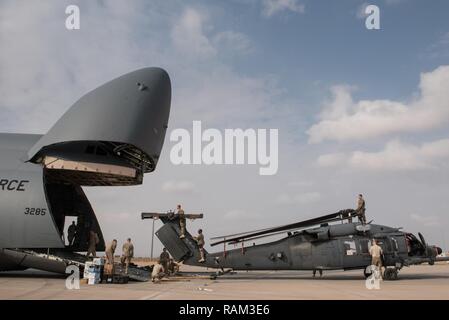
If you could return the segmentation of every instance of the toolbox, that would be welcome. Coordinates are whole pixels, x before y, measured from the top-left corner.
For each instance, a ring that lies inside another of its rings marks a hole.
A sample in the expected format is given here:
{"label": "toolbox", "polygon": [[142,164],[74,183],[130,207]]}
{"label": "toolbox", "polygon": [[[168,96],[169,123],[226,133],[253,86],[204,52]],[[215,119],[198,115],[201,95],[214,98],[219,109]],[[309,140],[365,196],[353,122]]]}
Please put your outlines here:
{"label": "toolbox", "polygon": [[124,274],[126,270],[126,268],[120,263],[114,263],[114,267],[113,265],[114,270],[113,274]]}
{"label": "toolbox", "polygon": [[102,279],[102,283],[108,284],[112,284],[113,282],[113,275],[104,275]]}
{"label": "toolbox", "polygon": [[129,279],[130,278],[126,275],[116,274],[112,276],[112,283],[117,284],[124,284],[128,283]]}

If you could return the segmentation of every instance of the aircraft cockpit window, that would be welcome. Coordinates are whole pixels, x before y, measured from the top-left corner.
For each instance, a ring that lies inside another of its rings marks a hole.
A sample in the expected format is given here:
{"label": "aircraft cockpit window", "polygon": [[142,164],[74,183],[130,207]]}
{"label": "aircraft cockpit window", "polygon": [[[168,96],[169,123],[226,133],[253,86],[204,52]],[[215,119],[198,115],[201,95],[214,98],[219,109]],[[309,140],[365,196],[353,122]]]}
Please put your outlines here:
{"label": "aircraft cockpit window", "polygon": [[345,251],[346,251],[346,255],[355,255],[357,253],[355,241],[344,241]]}
{"label": "aircraft cockpit window", "polygon": [[407,233],[406,235],[406,239],[408,248],[408,254],[409,256],[422,255],[425,253],[425,248],[421,242],[412,234],[411,233]]}

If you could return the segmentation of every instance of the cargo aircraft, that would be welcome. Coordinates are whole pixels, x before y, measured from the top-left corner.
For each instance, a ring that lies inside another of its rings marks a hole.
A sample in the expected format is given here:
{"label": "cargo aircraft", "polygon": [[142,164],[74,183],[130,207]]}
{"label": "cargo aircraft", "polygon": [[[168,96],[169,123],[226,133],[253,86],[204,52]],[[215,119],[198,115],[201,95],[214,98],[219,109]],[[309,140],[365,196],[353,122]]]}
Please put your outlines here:
{"label": "cargo aircraft", "polygon": [[[87,260],[76,252],[86,252],[90,231],[97,233],[99,240],[97,251],[105,250],[105,241],[94,211],[81,187],[88,186],[128,186],[142,184],[144,174],[155,170],[161,153],[168,125],[171,100],[171,82],[167,72],[159,68],[143,68],[117,78],[84,95],[44,135],[0,133],[0,271],[34,268],[64,274],[67,264],[82,264]],[[64,230],[69,219],[77,221],[76,235],[72,245],[67,244]]]}

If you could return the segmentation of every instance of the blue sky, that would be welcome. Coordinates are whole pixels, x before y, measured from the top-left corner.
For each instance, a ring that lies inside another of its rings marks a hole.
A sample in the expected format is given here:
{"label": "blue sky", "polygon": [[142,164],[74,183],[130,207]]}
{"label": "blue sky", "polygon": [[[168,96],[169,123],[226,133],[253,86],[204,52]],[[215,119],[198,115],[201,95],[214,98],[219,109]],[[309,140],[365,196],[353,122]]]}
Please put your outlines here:
{"label": "blue sky", "polygon": [[[398,226],[427,234],[430,242],[445,244],[444,231],[449,229],[449,164],[449,25],[447,1],[388,0],[375,1],[261,0],[202,1],[118,1],[0,1],[0,127],[2,132],[44,133],[82,95],[114,77],[144,66],[162,66],[169,72],[173,86],[172,109],[169,129],[190,128],[193,120],[202,120],[205,127],[226,128],[279,128],[280,160],[278,175],[262,178],[254,166],[173,166],[168,157],[172,143],[167,139],[158,169],[145,177],[144,185],[130,188],[86,188],[107,238],[124,239],[132,234],[139,254],[144,254],[148,241],[148,227],[138,219],[140,211],[171,209],[181,201],[188,211],[206,213],[206,219],[201,222],[207,237],[285,223],[354,206],[357,193],[366,193],[368,213],[376,222]],[[368,3],[380,6],[381,30],[367,30],[360,12]],[[81,30],[65,30],[65,6],[76,3],[81,9]],[[130,226],[127,230],[120,227],[125,223]]]}
{"label": "blue sky", "polygon": [[261,18],[260,7],[257,1],[245,1],[213,2],[219,9],[217,25],[232,26],[236,30],[249,36],[255,48],[251,55],[233,61],[234,65],[246,73],[254,75],[268,73],[276,74],[290,90],[290,94],[296,94],[301,99],[309,98],[308,102],[319,102],[319,94],[310,94],[314,91],[313,82],[319,80],[324,86],[342,82],[357,84],[361,90],[360,95],[368,98],[380,95],[392,99],[407,97],[416,87],[418,74],[425,70],[430,70],[447,61],[447,57],[433,57],[430,51],[447,33],[449,23],[447,17],[449,5],[446,1],[432,1],[431,5],[422,1],[401,1],[391,4],[387,1],[371,1],[370,4],[377,4],[381,11],[381,31],[368,31],[365,27],[364,20],[355,16],[360,7],[365,1],[304,1],[306,11],[301,14],[294,12],[281,12],[270,18]]}

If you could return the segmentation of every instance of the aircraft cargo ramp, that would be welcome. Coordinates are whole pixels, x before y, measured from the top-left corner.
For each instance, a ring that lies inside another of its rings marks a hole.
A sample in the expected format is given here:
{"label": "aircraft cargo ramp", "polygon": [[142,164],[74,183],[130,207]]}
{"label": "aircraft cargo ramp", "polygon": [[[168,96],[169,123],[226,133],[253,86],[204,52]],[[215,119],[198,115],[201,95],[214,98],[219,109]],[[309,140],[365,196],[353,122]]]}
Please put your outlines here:
{"label": "aircraft cargo ramp", "polygon": [[[85,255],[63,250],[52,250],[51,252],[16,249],[1,249],[0,252],[1,259],[6,259],[13,265],[18,266],[24,270],[31,268],[56,273],[65,274],[66,267],[70,265],[78,266],[80,269],[84,269],[85,263],[90,260]],[[128,269],[128,275],[131,280],[143,282],[150,280],[151,271],[146,268],[130,265]]]}

